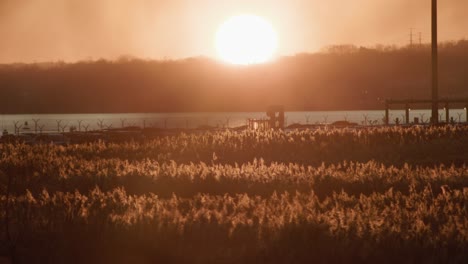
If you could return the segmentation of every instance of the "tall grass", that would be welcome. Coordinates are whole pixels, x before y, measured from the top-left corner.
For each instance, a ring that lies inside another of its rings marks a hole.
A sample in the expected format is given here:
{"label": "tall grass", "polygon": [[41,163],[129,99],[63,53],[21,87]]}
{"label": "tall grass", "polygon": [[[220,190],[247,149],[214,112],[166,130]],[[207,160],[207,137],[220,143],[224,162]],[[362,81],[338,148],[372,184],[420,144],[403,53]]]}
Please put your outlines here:
{"label": "tall grass", "polygon": [[[10,179],[8,219],[5,210],[0,211],[0,222],[7,222],[16,257],[22,263],[309,263],[396,263],[466,263],[468,258],[468,170],[466,166],[468,149],[468,128],[455,126],[440,128],[377,128],[365,130],[321,129],[313,131],[219,132],[200,135],[181,135],[138,142],[116,143],[101,142],[68,146],[9,144],[0,145],[0,201],[6,205],[5,191]],[[2,228],[0,238],[7,237]]]}
{"label": "tall grass", "polygon": [[244,263],[286,263],[375,262],[462,263],[467,260],[468,234],[468,187],[461,190],[446,190],[436,195],[429,185],[421,191],[410,188],[409,193],[405,194],[390,189],[382,193],[350,195],[345,192],[334,193],[324,199],[319,199],[314,192],[305,193],[293,192],[273,193],[269,198],[245,194],[225,195],[198,194],[190,198],[181,198],[174,194],[171,198],[163,199],[154,194],[129,195],[121,187],[105,193],[97,188],[85,194],[60,192],[50,193],[45,190],[40,194],[34,195],[30,192],[12,199],[14,209],[14,237],[25,251],[21,257],[29,262],[35,260],[35,254],[45,254],[39,262],[60,262],[65,256],[68,261],[92,262],[98,259],[117,261],[130,256],[141,257],[146,261],[157,260],[178,263],[183,262],[200,263],[213,262]]}
{"label": "tall grass", "polygon": [[179,163],[201,162],[210,163],[214,161],[218,163],[240,164],[251,161],[255,158],[262,158],[268,163],[272,162],[295,163],[314,165],[319,165],[323,162],[330,163],[335,163],[347,160],[363,162],[374,160],[390,165],[401,165],[405,163],[425,165],[437,165],[444,163],[449,165],[453,163],[462,164],[466,162],[468,150],[468,126],[446,126],[429,128],[421,127],[404,128],[400,127],[384,127],[361,129],[342,129],[326,128],[322,129],[287,132],[279,131],[270,131],[214,132],[203,134],[182,134],[175,136],[167,136],[141,142],[113,143],[102,142],[76,145],[66,147],[58,146],[54,147],[39,145],[34,146],[0,145],[0,150],[4,159],[10,157],[9,159],[22,158],[29,155],[44,155],[52,159],[63,156],[87,159],[106,159],[117,158],[125,160],[142,160],[149,159],[161,162],[167,162],[173,160]]}

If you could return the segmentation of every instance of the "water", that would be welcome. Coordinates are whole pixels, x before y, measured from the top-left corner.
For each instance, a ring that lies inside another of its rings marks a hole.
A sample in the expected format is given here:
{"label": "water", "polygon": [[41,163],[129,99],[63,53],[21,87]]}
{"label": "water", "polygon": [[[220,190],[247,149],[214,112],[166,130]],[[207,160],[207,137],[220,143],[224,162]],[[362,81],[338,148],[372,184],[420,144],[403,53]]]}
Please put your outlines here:
{"label": "water", "polygon": [[[85,131],[132,126],[164,128],[196,128],[201,126],[224,127],[235,127],[246,125],[247,118],[267,118],[266,112],[217,112],[213,113],[126,113],[104,114],[37,114],[15,115],[0,115],[2,130],[6,130],[12,134],[15,130],[15,123],[21,132],[33,132],[42,130],[44,132],[70,131],[70,127],[76,127],[77,130]],[[367,120],[375,124],[383,124],[384,111],[376,110],[378,111],[323,111],[301,112],[285,112],[286,125],[297,124],[327,124],[342,120],[363,124]],[[431,114],[430,110],[412,110],[410,113],[410,119],[412,122],[416,116],[420,121],[428,122]],[[450,109],[450,117],[457,122],[466,122],[466,111],[463,109]],[[397,117],[402,123],[404,119],[404,110],[392,110],[390,113],[390,123],[394,123]],[[445,110],[439,111],[441,121],[445,121]]]}

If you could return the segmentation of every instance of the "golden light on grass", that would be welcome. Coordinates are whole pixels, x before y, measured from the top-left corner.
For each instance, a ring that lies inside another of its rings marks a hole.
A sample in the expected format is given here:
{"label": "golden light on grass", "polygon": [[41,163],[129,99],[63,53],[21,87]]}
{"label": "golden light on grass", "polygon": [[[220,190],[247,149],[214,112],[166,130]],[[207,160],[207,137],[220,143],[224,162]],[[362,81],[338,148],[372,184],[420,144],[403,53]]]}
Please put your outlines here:
{"label": "golden light on grass", "polygon": [[267,21],[259,16],[251,15],[238,15],[230,18],[221,25],[217,31],[215,43],[218,55],[223,61],[234,64],[242,65],[264,63],[271,59],[275,54],[278,44],[278,37],[272,25]]}

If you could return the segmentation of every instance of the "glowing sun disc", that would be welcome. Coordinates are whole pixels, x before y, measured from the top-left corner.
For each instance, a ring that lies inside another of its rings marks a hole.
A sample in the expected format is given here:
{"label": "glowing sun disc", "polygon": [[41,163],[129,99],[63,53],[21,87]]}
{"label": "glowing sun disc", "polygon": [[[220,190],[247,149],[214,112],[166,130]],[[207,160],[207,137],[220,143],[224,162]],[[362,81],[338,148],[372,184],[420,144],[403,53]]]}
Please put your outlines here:
{"label": "glowing sun disc", "polygon": [[271,59],[276,51],[278,43],[277,35],[271,24],[259,17],[254,15],[241,15],[232,17],[223,23],[219,28],[216,35],[216,46],[217,52],[220,58],[228,63],[244,65],[251,64],[263,63]]}

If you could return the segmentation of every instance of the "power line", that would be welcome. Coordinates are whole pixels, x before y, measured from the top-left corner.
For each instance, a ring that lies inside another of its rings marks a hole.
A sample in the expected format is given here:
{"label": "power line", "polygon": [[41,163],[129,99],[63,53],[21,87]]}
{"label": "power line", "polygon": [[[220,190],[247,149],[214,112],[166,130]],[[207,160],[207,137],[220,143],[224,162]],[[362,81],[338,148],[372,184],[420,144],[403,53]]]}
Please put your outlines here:
{"label": "power line", "polygon": [[410,39],[410,45],[412,48],[413,44],[413,34],[414,36],[413,32],[413,28],[410,28],[410,35],[409,33]]}

